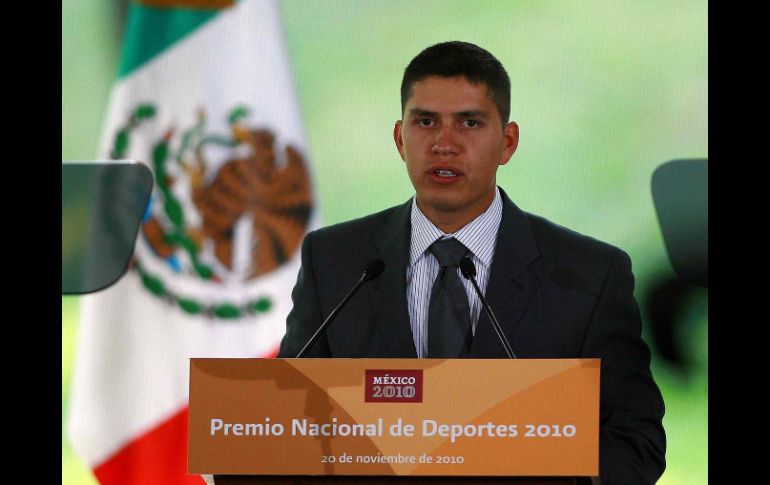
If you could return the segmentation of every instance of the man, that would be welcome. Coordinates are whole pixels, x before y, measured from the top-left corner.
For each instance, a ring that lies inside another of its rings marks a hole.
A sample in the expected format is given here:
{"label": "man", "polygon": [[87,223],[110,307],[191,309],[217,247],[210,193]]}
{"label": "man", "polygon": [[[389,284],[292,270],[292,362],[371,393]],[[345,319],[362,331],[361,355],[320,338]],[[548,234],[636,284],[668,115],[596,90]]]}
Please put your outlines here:
{"label": "man", "polygon": [[650,352],[641,338],[641,320],[633,295],[634,284],[630,259],[623,251],[520,210],[496,184],[497,168],[507,163],[517,148],[519,132],[516,122],[509,122],[510,82],[504,67],[488,51],[464,42],[445,42],[425,49],[406,67],[401,90],[403,119],[395,123],[394,139],[417,195],[407,203],[364,218],[308,233],[302,246],[302,267],[292,296],[294,303],[278,356],[294,357],[371,261],[380,258],[385,262],[384,272],[354,297],[307,355],[314,357],[447,357],[502,358],[506,355],[469,282],[457,274],[457,255],[470,257],[477,269],[480,286],[518,358],[601,358],[600,474],[603,485],[655,483],[665,468],[664,404],[649,370]]}

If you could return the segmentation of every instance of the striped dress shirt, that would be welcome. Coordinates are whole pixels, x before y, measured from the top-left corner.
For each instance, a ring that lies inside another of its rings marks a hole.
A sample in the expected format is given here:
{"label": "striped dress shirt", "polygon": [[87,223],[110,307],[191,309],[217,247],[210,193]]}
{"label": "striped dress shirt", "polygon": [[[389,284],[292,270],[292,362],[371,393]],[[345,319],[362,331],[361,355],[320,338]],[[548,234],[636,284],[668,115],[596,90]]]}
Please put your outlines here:
{"label": "striped dress shirt", "polygon": [[[411,229],[410,262],[406,271],[408,309],[412,331],[418,358],[422,358],[427,355],[428,343],[428,314],[431,291],[439,270],[438,260],[427,250],[437,239],[454,237],[471,251],[471,258],[477,270],[477,281],[481,291],[485,294],[496,243],[497,235],[502,216],[502,200],[498,189],[493,202],[485,212],[453,234],[446,234],[434,225],[422,212],[413,197],[411,216]],[[474,336],[482,305],[470,281],[464,278],[458,269],[458,275],[467,293],[470,308],[472,328]]]}

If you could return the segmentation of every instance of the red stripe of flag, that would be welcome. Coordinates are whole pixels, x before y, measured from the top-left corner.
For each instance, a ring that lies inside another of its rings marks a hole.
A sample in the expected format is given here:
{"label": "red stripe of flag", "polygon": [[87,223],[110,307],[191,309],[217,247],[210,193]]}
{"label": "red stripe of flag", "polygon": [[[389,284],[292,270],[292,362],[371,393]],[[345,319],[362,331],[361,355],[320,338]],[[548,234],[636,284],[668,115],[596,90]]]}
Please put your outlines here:
{"label": "red stripe of flag", "polygon": [[[101,485],[205,485],[204,480],[198,475],[188,475],[187,469],[188,413],[188,408],[184,407],[179,412],[150,431],[131,442],[110,458],[93,470],[95,475]],[[265,358],[273,358],[279,352],[277,348]]]}
{"label": "red stripe of flag", "polygon": [[188,475],[187,470],[188,408],[184,407],[180,412],[140,437],[134,440],[105,462],[94,469],[94,473],[101,484],[106,485],[206,485],[200,475]]}

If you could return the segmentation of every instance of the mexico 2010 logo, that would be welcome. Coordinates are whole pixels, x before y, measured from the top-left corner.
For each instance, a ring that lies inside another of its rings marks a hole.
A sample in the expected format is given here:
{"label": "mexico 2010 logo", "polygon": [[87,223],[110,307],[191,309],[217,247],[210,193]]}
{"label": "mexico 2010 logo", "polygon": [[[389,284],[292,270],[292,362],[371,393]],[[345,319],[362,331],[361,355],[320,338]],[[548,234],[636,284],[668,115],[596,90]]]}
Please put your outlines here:
{"label": "mexico 2010 logo", "polygon": [[381,369],[366,369],[365,374],[364,401],[382,403],[386,402],[401,403],[423,403],[423,369],[393,369],[389,370]]}
{"label": "mexico 2010 logo", "polygon": [[228,132],[214,133],[207,131],[207,116],[204,110],[198,111],[195,124],[184,129],[167,128],[142,146],[129,152],[135,130],[156,117],[156,105],[140,104],[133,109],[127,121],[115,134],[111,155],[115,159],[134,158],[151,162],[156,184],[150,205],[145,214],[132,265],[148,291],[192,315],[231,319],[268,312],[273,299],[254,283],[284,265],[298,249],[308,226],[313,207],[311,180],[301,153],[293,146],[277,147],[275,134],[269,130],[247,125],[248,109],[236,106],[227,116]]}

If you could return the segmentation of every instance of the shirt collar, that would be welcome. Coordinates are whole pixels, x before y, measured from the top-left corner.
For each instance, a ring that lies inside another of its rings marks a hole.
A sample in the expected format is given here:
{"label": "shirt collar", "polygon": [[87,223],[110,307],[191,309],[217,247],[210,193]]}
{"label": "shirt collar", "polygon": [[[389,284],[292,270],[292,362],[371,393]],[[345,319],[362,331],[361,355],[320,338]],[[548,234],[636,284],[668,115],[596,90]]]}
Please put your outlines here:
{"label": "shirt collar", "polygon": [[452,234],[445,234],[430,221],[419,208],[414,197],[412,201],[411,220],[412,229],[411,234],[410,265],[414,264],[427,250],[430,245],[441,237],[453,237],[467,247],[480,262],[490,268],[494,252],[496,239],[502,216],[502,200],[499,190],[496,190],[493,202],[487,210],[465,226]]}

